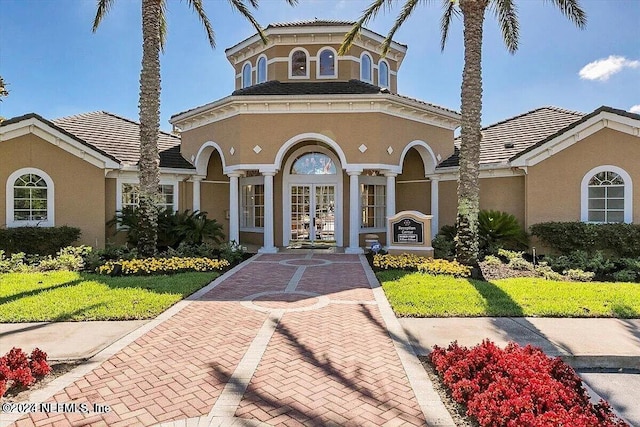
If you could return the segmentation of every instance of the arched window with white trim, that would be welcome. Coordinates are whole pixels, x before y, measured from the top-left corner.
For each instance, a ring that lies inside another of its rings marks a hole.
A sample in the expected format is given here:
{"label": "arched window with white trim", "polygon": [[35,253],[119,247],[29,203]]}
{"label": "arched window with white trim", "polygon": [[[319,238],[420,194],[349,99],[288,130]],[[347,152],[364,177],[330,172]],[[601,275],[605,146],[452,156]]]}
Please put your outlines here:
{"label": "arched window with white trim", "polygon": [[389,88],[389,67],[386,61],[382,60],[380,60],[378,67],[378,86],[385,88]]}
{"label": "arched window with white trim", "polygon": [[607,165],[595,168],[588,172],[583,178],[581,186],[581,221],[604,223],[611,223],[632,222],[632,185],[631,178],[627,172],[616,166]]}
{"label": "arched window with white trim", "polygon": [[266,82],[267,78],[267,60],[265,56],[261,56],[258,60],[257,65],[257,84]]}
{"label": "arched window with white trim", "polygon": [[318,59],[318,67],[317,74],[319,78],[337,77],[336,56],[336,52],[332,49],[328,48],[324,48],[319,52]]}
{"label": "arched window with white trim", "polygon": [[41,170],[33,168],[23,168],[12,173],[9,177],[6,184],[6,221],[8,227],[35,226],[50,227],[54,226],[54,186],[53,181],[48,174]]}
{"label": "arched window with white trim", "polygon": [[290,55],[289,78],[309,78],[309,56],[307,51],[300,48],[295,48]]}
{"label": "arched window with white trim", "polygon": [[372,57],[366,52],[361,55],[360,62],[360,80],[365,82],[372,83]]}
{"label": "arched window with white trim", "polygon": [[250,63],[246,63],[243,65],[242,72],[242,88],[244,88],[248,87],[252,85],[252,68]]}

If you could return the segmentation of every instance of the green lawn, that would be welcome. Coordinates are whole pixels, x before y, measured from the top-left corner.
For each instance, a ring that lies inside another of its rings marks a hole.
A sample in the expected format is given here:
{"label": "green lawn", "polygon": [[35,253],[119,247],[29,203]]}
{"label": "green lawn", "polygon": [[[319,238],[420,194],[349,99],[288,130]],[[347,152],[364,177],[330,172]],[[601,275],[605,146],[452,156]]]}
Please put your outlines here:
{"label": "green lawn", "polygon": [[22,273],[0,274],[0,322],[60,321],[148,319],[156,316],[174,304],[207,284],[220,274],[215,272],[205,272],[182,273],[169,276],[125,277],[113,277],[62,271],[45,273]]}
{"label": "green lawn", "polygon": [[640,318],[640,284],[627,283],[575,282],[549,281],[538,278],[523,278],[498,280],[487,282],[468,279],[458,279],[448,276],[435,276],[399,271],[384,271],[376,273],[396,314],[402,317],[440,317],[511,316],[515,317],[528,316],[551,317],[601,317]]}

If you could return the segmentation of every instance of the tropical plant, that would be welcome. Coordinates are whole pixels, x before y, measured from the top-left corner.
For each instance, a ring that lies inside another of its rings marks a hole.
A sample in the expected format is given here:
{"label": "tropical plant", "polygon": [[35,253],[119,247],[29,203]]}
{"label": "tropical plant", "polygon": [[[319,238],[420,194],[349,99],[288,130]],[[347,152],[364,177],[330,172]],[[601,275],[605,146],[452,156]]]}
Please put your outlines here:
{"label": "tropical plant", "polygon": [[523,229],[514,215],[505,212],[490,210],[482,210],[479,212],[478,223],[479,245],[480,249],[489,254],[495,253],[500,248],[525,250],[528,246],[528,237],[526,233]]}
{"label": "tropical plant", "polygon": [[[478,227],[479,197],[479,163],[481,135],[482,85],[481,60],[482,56],[483,25],[485,14],[488,8],[495,14],[502,31],[503,39],[509,52],[514,54],[518,47],[519,35],[519,25],[516,6],[514,0],[442,0],[444,11],[441,21],[441,50],[445,46],[453,16],[462,16],[463,22],[464,56],[461,96],[461,141],[459,162],[456,257],[459,262],[469,265],[477,265],[479,250]],[[340,55],[345,54],[363,27],[383,9],[390,9],[397,0],[374,0],[346,36],[339,51]],[[586,25],[586,16],[579,4],[579,0],[551,0],[563,13],[581,29]],[[382,44],[382,54],[387,53],[395,33],[415,10],[417,4],[426,2],[416,0],[406,0],[394,24]]]}
{"label": "tropical plant", "polygon": [[[158,193],[159,179],[159,155],[157,142],[159,130],[160,112],[160,51],[165,47],[166,31],[166,0],[142,0],[142,22],[143,54],[140,78],[139,113],[140,129],[140,149],[139,172],[140,189],[139,200],[140,209],[139,216],[139,233],[137,247],[142,256],[152,256],[156,253],[157,241],[158,202],[160,198]],[[195,11],[204,27],[211,47],[215,47],[214,31],[204,9],[202,0],[186,0],[189,7]],[[232,7],[251,23],[261,36],[264,42],[267,43],[260,26],[242,0],[229,0]],[[115,0],[99,0],[92,30],[95,32],[113,4]],[[249,0],[254,9],[258,4],[258,0]],[[294,4],[296,0],[288,0],[289,4]]]}
{"label": "tropical plant", "polygon": [[[219,244],[224,237],[221,225],[214,219],[209,219],[206,212],[194,211],[187,210],[182,212],[176,212],[170,209],[164,209],[158,215],[158,236],[157,240],[158,250],[175,249],[181,244],[200,245],[206,240],[210,240]],[[140,210],[134,207],[127,206],[117,213],[115,217],[107,223],[111,225],[118,224],[116,233],[121,232],[127,232],[127,242],[132,246],[137,247],[141,235]]]}

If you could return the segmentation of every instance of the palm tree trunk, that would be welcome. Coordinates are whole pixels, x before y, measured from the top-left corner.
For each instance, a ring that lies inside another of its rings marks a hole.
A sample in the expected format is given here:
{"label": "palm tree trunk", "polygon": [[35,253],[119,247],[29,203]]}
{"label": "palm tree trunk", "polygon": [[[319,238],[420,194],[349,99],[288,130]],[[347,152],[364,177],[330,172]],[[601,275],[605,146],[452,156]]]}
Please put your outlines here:
{"label": "palm tree trunk", "polygon": [[143,59],[140,80],[140,99],[139,104],[140,126],[140,157],[139,166],[140,198],[139,202],[140,216],[140,237],[138,243],[138,250],[141,256],[152,256],[156,253],[157,233],[159,173],[159,157],[157,141],[159,130],[160,108],[160,50],[161,42],[160,19],[162,11],[161,6],[161,0],[142,0]]}
{"label": "palm tree trunk", "polygon": [[464,30],[464,66],[461,93],[461,113],[462,119],[458,187],[457,235],[456,240],[456,257],[458,261],[467,265],[477,265],[478,259],[479,167],[481,132],[482,86],[481,67],[481,57],[484,14],[489,0],[460,0],[459,5],[463,14]]}

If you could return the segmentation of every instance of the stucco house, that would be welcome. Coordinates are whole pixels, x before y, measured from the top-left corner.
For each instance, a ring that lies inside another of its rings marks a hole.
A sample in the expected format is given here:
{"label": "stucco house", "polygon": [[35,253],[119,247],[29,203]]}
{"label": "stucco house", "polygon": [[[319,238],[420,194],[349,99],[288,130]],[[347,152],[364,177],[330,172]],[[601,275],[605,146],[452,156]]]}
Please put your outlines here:
{"label": "stucco house", "polygon": [[[361,253],[365,234],[376,233],[385,241],[386,218],[401,210],[415,210],[432,215],[432,235],[444,224],[454,224],[456,208],[457,143],[454,134],[461,116],[456,111],[397,94],[397,82],[407,46],[394,42],[385,58],[379,50],[383,37],[366,29],[344,57],[336,53],[351,22],[314,20],[270,25],[265,30],[269,43],[264,45],[256,33],[225,51],[233,68],[236,90],[229,96],[175,115],[170,120],[177,134],[160,134],[162,187],[167,205],[179,209],[203,210],[223,224],[228,239],[259,246],[262,252],[275,252],[281,247],[318,243],[340,247],[351,253]],[[633,183],[640,180],[640,115],[603,106],[588,115],[554,107],[542,107],[484,128],[481,158],[481,208],[512,212],[525,227],[544,221],[640,222],[640,195],[634,195]],[[0,224],[78,225],[83,231],[82,242],[102,246],[111,233],[103,225],[122,206],[135,203],[137,160],[137,123],[99,111],[50,121],[33,114],[8,120],[0,126],[0,184]],[[37,188],[26,198],[26,188]]]}

